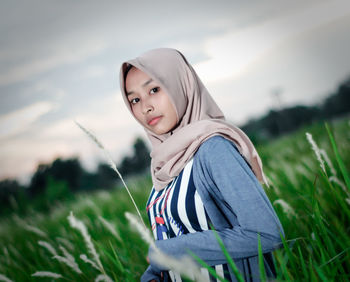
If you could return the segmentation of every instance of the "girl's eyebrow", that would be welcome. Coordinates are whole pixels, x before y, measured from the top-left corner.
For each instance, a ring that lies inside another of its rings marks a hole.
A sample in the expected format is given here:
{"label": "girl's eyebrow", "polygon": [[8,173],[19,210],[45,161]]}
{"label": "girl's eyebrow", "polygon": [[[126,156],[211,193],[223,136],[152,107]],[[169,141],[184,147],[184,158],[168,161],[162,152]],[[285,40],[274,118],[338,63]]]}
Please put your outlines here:
{"label": "girl's eyebrow", "polygon": [[[151,79],[142,84],[142,87],[144,87],[153,81],[152,77]],[[127,95],[128,96],[134,93],[135,92],[131,91],[126,93]]]}

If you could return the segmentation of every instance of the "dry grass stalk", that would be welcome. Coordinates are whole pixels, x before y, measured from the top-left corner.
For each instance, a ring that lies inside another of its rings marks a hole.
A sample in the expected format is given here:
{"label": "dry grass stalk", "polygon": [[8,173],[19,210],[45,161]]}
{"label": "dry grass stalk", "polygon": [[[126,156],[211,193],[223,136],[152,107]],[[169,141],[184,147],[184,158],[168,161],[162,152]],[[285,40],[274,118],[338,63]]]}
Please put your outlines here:
{"label": "dry grass stalk", "polygon": [[336,183],[337,184],[341,187],[343,191],[347,193],[348,195],[350,194],[348,189],[346,187],[344,183],[338,178],[334,175],[330,177],[329,176],[329,181],[332,182]]}
{"label": "dry grass stalk", "polygon": [[67,248],[72,251],[74,250],[74,247],[72,243],[66,239],[65,238],[57,237],[56,236],[56,240],[62,244],[64,244],[66,247]]}
{"label": "dry grass stalk", "polygon": [[326,175],[326,171],[325,167],[324,162],[321,156],[321,152],[315,141],[313,139],[312,135],[310,133],[306,132],[306,137],[309,143],[310,143],[319,163],[321,168]]}
{"label": "dry grass stalk", "polygon": [[58,260],[59,261],[64,263],[75,271],[76,273],[81,274],[82,274],[82,272],[79,267],[75,260],[75,259],[64,247],[60,246],[59,247],[62,252],[63,252],[64,256],[64,257],[57,255],[53,256],[53,258]]}
{"label": "dry grass stalk", "polygon": [[111,223],[104,219],[103,217],[99,216],[98,218],[107,229],[120,241],[122,241],[120,236],[117,231],[115,226]]}
{"label": "dry grass stalk", "polygon": [[102,150],[106,158],[108,163],[110,166],[118,175],[127,191],[131,199],[144,226],[146,227],[146,226],[143,220],[140,212],[125,182],[122,176],[118,170],[110,154],[109,153],[102,144],[97,138],[97,137],[79,123],[76,120],[75,122],[80,129],[85,133],[87,134],[90,139],[94,141],[97,146]]}
{"label": "dry grass stalk", "polygon": [[58,255],[56,251],[53,246],[49,243],[45,241],[38,241],[38,244],[43,247],[47,249],[52,256],[54,256]]}
{"label": "dry grass stalk", "polygon": [[9,279],[9,278],[2,274],[0,274],[0,281],[9,282],[13,282],[13,280]]}
{"label": "dry grass stalk", "polygon": [[282,199],[278,199],[273,202],[274,206],[275,204],[279,204],[282,208],[285,213],[286,213],[288,217],[293,216],[297,216],[292,207],[286,202]]}
{"label": "dry grass stalk", "polygon": [[86,227],[83,222],[75,218],[72,211],[71,211],[69,216],[68,217],[69,222],[71,226],[81,232],[82,235],[87,247],[95,262],[98,266],[100,271],[104,273],[104,270],[98,254],[91,240],[91,238],[88,232]]}
{"label": "dry grass stalk", "polygon": [[332,175],[336,176],[336,174],[337,174],[335,169],[331,161],[328,156],[327,152],[323,149],[320,149],[320,153],[323,158],[329,167]]}
{"label": "dry grass stalk", "polygon": [[30,225],[24,225],[24,228],[29,231],[34,233],[42,237],[48,237],[47,234],[38,228]]}
{"label": "dry grass stalk", "polygon": [[89,264],[96,269],[100,271],[100,270],[94,261],[90,260],[86,255],[87,254],[82,254],[80,255],[80,259],[82,259],[85,263]]}
{"label": "dry grass stalk", "polygon": [[104,274],[101,274],[97,276],[95,280],[95,282],[105,281],[106,282],[113,282],[113,280],[108,276]]}
{"label": "dry grass stalk", "polygon": [[37,277],[45,277],[57,279],[64,277],[60,274],[55,273],[46,271],[38,271],[34,273],[30,276]]}
{"label": "dry grass stalk", "polygon": [[345,199],[348,205],[350,206],[350,198],[347,198]]}

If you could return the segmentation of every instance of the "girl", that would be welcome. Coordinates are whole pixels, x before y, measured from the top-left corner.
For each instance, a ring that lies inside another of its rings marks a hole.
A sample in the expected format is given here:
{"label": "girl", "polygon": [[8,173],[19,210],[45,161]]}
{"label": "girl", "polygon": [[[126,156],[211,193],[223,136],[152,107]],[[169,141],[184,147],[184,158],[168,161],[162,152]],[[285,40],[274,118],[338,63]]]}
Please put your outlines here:
{"label": "girl", "polygon": [[[157,247],[166,254],[179,258],[191,251],[215,269],[218,274],[230,281],[235,281],[235,277],[227,262],[210,226],[214,227],[223,241],[230,255],[246,281],[258,281],[260,276],[258,261],[258,233],[260,235],[267,277],[276,277],[271,251],[280,246],[283,229],[276,214],[259,181],[267,184],[259,156],[249,138],[238,128],[226,121],[223,114],[212,98],[192,67],[178,50],[167,48],[149,50],[135,59],[124,62],[121,67],[120,74],[121,93],[130,112],[144,128],[152,144],[151,159],[151,172],[153,185],[146,207]],[[140,281],[181,281],[181,276],[156,263],[152,257],[153,252],[151,248],[148,255],[150,264]],[[207,276],[208,281],[215,281],[205,268],[202,273]]]}

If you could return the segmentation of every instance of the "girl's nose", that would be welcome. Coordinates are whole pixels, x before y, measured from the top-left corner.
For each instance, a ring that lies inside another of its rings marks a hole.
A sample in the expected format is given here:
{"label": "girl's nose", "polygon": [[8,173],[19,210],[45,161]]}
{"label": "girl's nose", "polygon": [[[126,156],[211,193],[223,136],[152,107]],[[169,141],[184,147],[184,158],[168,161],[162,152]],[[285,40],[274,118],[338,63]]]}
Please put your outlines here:
{"label": "girl's nose", "polygon": [[143,110],[142,108],[143,114],[146,114],[153,111],[154,110],[153,105],[152,105],[146,101],[143,106]]}

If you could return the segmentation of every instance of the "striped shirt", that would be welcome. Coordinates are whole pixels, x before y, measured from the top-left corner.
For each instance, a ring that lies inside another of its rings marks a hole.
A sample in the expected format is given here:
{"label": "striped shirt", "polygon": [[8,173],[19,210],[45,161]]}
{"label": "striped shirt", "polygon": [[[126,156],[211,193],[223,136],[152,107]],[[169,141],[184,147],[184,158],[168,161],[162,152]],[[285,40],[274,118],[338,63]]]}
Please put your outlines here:
{"label": "striped shirt", "polygon": [[[156,240],[164,240],[182,235],[182,234],[199,232],[209,229],[210,220],[206,212],[202,201],[194,185],[192,173],[192,169],[193,159],[186,164],[186,165],[179,175],[161,191],[157,192],[153,187],[150,194],[146,207],[153,234]],[[227,264],[222,264],[211,267],[215,269],[216,273],[231,282],[231,280]],[[202,274],[207,277],[207,281],[217,281],[214,277],[210,275],[207,269],[201,268]],[[168,271],[172,281],[182,281],[180,275],[172,271]]]}

